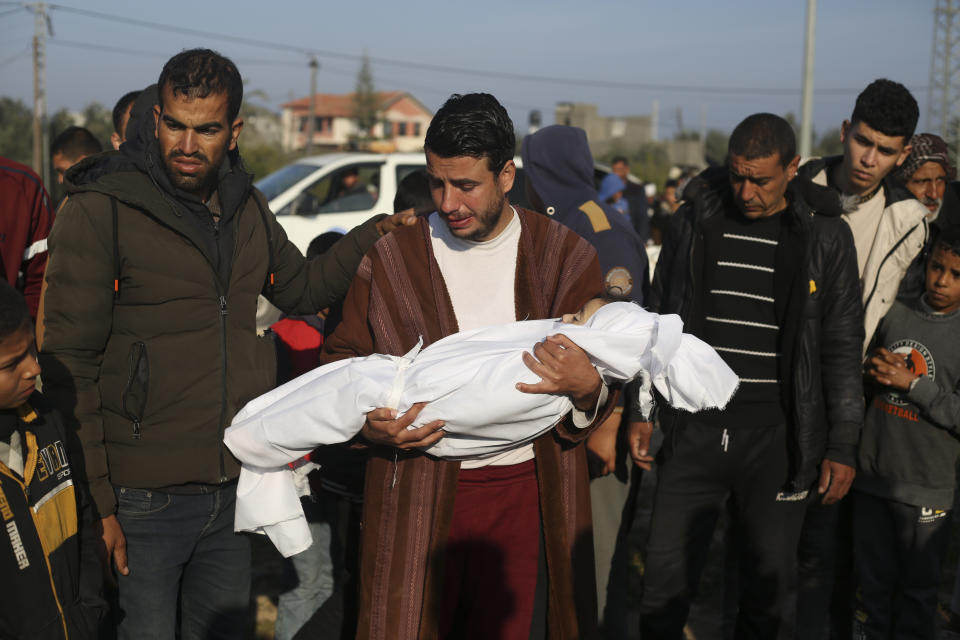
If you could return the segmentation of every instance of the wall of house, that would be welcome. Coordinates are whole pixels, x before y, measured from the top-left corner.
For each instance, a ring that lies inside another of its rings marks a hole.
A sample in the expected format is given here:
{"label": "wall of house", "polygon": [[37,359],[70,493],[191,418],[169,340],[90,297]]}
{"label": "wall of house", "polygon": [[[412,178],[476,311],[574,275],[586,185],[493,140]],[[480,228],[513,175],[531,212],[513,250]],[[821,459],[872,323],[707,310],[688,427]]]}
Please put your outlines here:
{"label": "wall of house", "polygon": [[[432,116],[428,113],[415,101],[405,96],[393,102],[383,115],[380,122],[373,127],[372,135],[376,138],[385,138],[396,151],[416,151],[422,149],[426,131]],[[314,144],[329,148],[342,148],[348,145],[351,137],[356,135],[357,129],[353,119],[344,116],[332,117],[329,128],[325,123],[315,129]],[[307,110],[295,108],[284,108],[281,118],[281,141],[285,151],[304,148],[306,141],[306,136],[301,124]]]}

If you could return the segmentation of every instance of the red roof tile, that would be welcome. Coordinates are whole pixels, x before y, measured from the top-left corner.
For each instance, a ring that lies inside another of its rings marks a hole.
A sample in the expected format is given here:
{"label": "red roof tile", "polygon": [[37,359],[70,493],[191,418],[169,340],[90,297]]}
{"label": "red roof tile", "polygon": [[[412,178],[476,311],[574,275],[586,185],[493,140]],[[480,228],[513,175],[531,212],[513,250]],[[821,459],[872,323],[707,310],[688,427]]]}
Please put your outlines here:
{"label": "red roof tile", "polygon": [[[354,93],[344,94],[328,94],[316,93],[315,115],[325,117],[351,117],[353,113],[353,105]],[[381,110],[407,93],[402,91],[390,91],[388,92],[378,92],[381,102]],[[287,108],[297,111],[305,111],[309,109],[310,99],[308,95],[282,105],[283,108]]]}

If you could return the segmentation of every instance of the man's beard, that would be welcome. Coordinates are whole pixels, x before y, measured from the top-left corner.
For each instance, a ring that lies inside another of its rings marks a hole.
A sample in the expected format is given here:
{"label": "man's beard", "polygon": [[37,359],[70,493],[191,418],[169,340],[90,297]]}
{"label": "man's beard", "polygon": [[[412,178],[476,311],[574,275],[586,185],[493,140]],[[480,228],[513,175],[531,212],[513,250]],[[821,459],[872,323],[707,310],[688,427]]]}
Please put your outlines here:
{"label": "man's beard", "polygon": [[497,202],[492,206],[488,208],[480,215],[474,215],[480,226],[474,231],[463,238],[470,241],[477,242],[488,240],[489,236],[500,221],[500,216],[506,204],[506,194],[501,193]]}
{"label": "man's beard", "polygon": [[[212,165],[205,154],[198,152],[189,156],[179,151],[172,151],[164,158],[163,167],[172,184],[177,188],[185,192],[195,195],[203,196],[210,193],[216,185],[218,174],[217,168]],[[205,170],[193,175],[187,175],[177,172],[173,167],[173,160],[180,157],[198,160],[204,164]]]}
{"label": "man's beard", "polygon": [[933,205],[937,205],[933,211],[928,208],[928,212],[926,217],[928,221],[936,220],[943,204],[943,198],[935,198],[923,197],[920,202],[926,207]]}

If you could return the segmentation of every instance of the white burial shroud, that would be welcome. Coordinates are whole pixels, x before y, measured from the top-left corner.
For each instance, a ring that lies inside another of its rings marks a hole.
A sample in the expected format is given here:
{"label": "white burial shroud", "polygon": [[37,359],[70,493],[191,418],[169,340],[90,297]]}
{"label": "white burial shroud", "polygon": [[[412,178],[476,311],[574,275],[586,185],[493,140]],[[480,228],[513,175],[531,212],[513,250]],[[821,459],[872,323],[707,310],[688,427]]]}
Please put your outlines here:
{"label": "white burial shroud", "polygon": [[601,307],[582,327],[554,320],[523,321],[462,332],[447,337],[421,350],[419,345],[403,357],[378,354],[344,360],[319,367],[249,402],[236,416],[225,434],[224,441],[242,465],[237,494],[235,530],[265,533],[285,557],[309,548],[311,539],[299,500],[295,472],[287,466],[320,446],[348,441],[360,431],[368,412],[381,407],[396,408],[401,415],[417,402],[428,403],[410,429],[442,418],[446,435],[424,452],[445,459],[482,458],[523,445],[553,427],[573,406],[567,395],[524,394],[515,389],[516,382],[536,383],[540,379],[522,363],[522,354],[549,335],[563,333],[587,353],[606,383],[624,382],[642,376],[641,403],[651,405],[650,383],[672,407],[689,411],[724,407],[738,387],[738,378],[710,346],[683,331],[679,316],[653,314],[632,303],[616,302]]}

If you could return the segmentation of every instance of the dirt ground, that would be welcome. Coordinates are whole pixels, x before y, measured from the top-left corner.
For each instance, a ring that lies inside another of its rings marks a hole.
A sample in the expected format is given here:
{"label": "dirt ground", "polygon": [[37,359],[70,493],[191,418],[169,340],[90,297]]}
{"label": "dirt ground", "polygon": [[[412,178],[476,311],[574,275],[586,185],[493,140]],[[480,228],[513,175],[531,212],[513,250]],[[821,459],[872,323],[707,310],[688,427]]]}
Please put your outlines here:
{"label": "dirt ground", "polygon": [[[253,568],[252,613],[246,640],[265,640],[273,638],[277,597],[281,585],[282,559],[264,536],[254,536],[252,540],[253,556]],[[687,640],[721,640],[721,606],[723,593],[722,566],[725,525],[721,522],[715,535],[708,563],[701,580],[699,596],[692,608],[687,629]],[[640,502],[631,536],[631,593],[639,596],[643,566],[641,551],[649,520],[655,479],[650,473],[644,480],[641,489]],[[946,562],[941,590],[941,603],[946,604],[950,601],[960,549],[960,509],[954,509],[954,533]],[[781,639],[793,638],[792,615],[779,635]],[[939,637],[944,640],[960,640],[960,634],[943,629]],[[635,614],[635,621],[639,624],[639,614]],[[638,604],[635,596],[634,605]]]}

